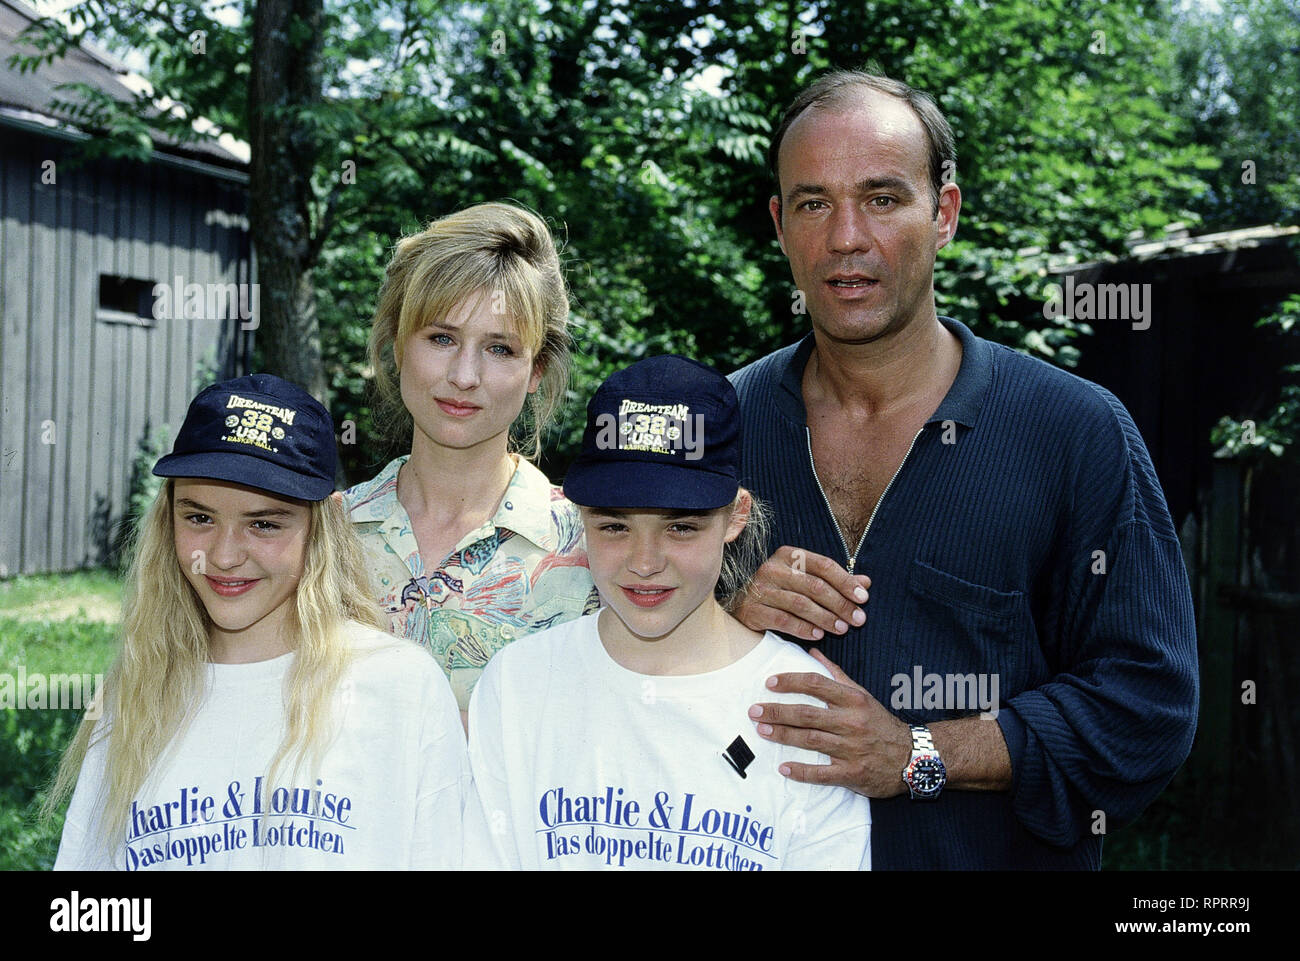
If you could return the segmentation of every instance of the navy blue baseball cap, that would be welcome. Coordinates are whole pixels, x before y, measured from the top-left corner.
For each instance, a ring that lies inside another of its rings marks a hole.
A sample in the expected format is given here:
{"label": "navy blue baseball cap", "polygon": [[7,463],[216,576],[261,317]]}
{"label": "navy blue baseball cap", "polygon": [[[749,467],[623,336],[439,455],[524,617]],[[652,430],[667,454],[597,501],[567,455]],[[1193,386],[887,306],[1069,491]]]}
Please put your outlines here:
{"label": "navy blue baseball cap", "polygon": [[732,504],[738,491],[741,447],[741,416],[735,388],[724,376],[705,364],[674,354],[643,359],[608,377],[589,402],[581,454],[571,466],[564,482],[564,494],[575,504],[592,507],[628,509],[710,510]]}
{"label": "navy blue baseball cap", "polygon": [[230,481],[286,497],[320,502],[333,492],[337,460],[333,423],[327,410],[305,390],[272,374],[254,374],[208,386],[192,400],[171,453],[159,459],[152,472],[158,476]]}

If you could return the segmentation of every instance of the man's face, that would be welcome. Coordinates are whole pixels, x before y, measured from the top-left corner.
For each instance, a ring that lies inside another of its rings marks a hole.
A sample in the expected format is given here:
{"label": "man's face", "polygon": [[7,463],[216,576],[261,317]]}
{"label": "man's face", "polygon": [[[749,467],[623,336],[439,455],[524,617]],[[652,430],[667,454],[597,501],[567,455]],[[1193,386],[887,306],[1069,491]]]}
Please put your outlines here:
{"label": "man's face", "polygon": [[933,315],[933,268],[936,252],[954,236],[961,195],[955,184],[943,184],[937,219],[934,215],[929,185],[928,140],[919,120],[905,101],[866,89],[854,103],[807,109],[789,128],[779,150],[780,197],[769,202],[782,250],[788,257],[795,282],[802,292],[815,330],[835,343],[868,343]]}

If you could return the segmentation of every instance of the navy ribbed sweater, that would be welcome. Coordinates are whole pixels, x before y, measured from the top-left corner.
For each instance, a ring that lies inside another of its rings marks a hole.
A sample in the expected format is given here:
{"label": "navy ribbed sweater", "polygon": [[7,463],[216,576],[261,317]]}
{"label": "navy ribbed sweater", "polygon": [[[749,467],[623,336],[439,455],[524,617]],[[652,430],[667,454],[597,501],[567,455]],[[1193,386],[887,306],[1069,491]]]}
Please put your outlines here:
{"label": "navy ribbed sweater", "polygon": [[[940,318],[961,340],[963,356],[958,376],[882,496],[852,569],[873,578],[864,626],[821,641],[821,649],[896,715],[914,724],[971,714],[902,701],[916,691],[897,676],[997,674],[1000,706],[996,718],[1009,748],[1014,782],[1008,792],[945,791],[937,801],[873,800],[873,866],[878,869],[977,868],[1098,868],[1103,834],[1131,820],[1164,788],[1191,748],[1198,702],[1197,654],[1192,602],[1179,544],[1145,445],[1123,404],[1103,388],[973,335],[964,324]],[[848,562],[847,550],[813,471],[800,380],[814,344],[811,336],[732,374],[745,418],[743,484],[775,509],[771,550],[784,543]]]}

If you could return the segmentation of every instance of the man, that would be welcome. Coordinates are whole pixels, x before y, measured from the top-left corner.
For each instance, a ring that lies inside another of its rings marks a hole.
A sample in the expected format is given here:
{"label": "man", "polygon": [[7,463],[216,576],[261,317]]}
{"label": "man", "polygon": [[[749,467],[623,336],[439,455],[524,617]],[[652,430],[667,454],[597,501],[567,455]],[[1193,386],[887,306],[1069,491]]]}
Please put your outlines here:
{"label": "man", "polygon": [[1163,789],[1191,747],[1197,704],[1196,644],[1190,593],[1176,535],[1147,451],[1126,409],[1103,388],[974,336],[965,325],[936,314],[932,282],[936,253],[955,235],[961,203],[952,132],[931,99],[893,80],[840,71],[816,82],[791,105],[774,137],[769,155],[778,192],[769,202],[778,237],[813,324],[810,336],[733,374],[745,415],[744,485],[773,506],[776,552],[763,567],[738,615],[749,627],[774,629],[821,644],[835,682],[810,674],[782,674],[768,683],[775,691],[811,693],[827,708],[760,703],[750,710],[760,736],[825,753],[831,764],[782,768],[793,779],[841,784],[873,798],[873,865],[878,868],[1098,868],[1103,833],[1133,819]]}

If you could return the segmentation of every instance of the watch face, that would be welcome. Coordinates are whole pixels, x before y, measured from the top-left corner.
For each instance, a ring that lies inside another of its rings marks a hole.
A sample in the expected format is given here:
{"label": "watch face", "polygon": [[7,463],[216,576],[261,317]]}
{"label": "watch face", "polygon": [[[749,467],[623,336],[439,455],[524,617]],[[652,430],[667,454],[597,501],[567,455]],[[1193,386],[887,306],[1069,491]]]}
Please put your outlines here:
{"label": "watch face", "polygon": [[914,795],[923,798],[937,796],[946,783],[946,769],[940,760],[932,755],[922,755],[912,759],[904,773],[904,778]]}

